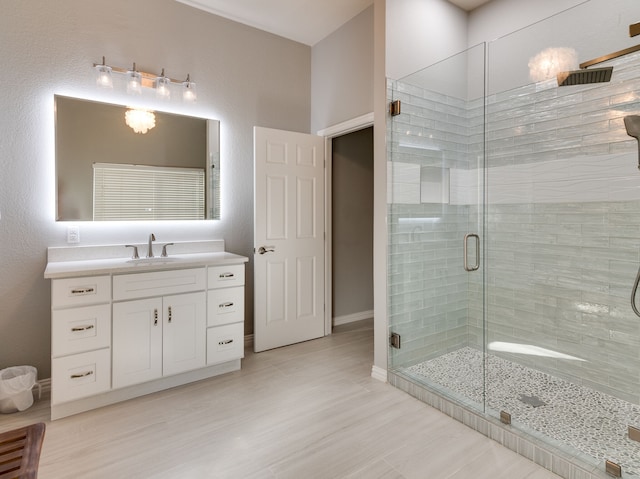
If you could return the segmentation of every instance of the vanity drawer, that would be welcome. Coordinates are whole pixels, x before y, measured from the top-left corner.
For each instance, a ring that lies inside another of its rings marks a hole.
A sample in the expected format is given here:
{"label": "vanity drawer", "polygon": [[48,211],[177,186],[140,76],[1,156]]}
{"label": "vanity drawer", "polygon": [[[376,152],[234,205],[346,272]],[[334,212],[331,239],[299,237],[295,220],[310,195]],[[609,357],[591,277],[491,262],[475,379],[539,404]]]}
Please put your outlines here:
{"label": "vanity drawer", "polygon": [[114,275],[113,280],[113,301],[166,295],[171,294],[195,291],[204,290],[206,286],[206,276],[205,267],[199,268],[155,272]]}
{"label": "vanity drawer", "polygon": [[209,327],[244,321],[244,287],[239,287],[218,289],[208,290],[207,317],[207,326]]}
{"label": "vanity drawer", "polygon": [[52,405],[101,393],[110,390],[110,377],[111,373],[110,366],[110,348],[70,356],[52,359]]}
{"label": "vanity drawer", "polygon": [[111,335],[111,308],[109,304],[57,310],[52,310],[52,356],[57,357],[82,352],[109,347]]}
{"label": "vanity drawer", "polygon": [[60,279],[52,279],[52,308],[59,308],[73,306],[79,306],[109,302],[111,298],[111,285],[109,276]]}
{"label": "vanity drawer", "polygon": [[237,264],[239,265],[217,266],[212,266],[208,267],[208,289],[232,287],[244,285],[244,277],[245,269],[244,264]]}
{"label": "vanity drawer", "polygon": [[234,324],[209,328],[207,330],[207,365],[220,363],[244,357],[244,327],[243,323],[236,323]]}

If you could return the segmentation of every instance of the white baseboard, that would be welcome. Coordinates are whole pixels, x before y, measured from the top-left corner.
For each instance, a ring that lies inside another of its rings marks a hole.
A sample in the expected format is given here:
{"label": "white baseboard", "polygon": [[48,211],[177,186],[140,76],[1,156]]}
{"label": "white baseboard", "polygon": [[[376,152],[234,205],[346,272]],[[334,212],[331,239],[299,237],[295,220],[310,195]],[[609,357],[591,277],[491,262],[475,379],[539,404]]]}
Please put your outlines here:
{"label": "white baseboard", "polygon": [[373,365],[371,374],[372,378],[376,379],[383,382],[387,382],[387,370],[379,367],[375,365]]}
{"label": "white baseboard", "polygon": [[341,316],[337,316],[333,318],[333,325],[336,326],[342,325],[362,320],[367,319],[373,318],[374,314],[374,310],[365,311]]}

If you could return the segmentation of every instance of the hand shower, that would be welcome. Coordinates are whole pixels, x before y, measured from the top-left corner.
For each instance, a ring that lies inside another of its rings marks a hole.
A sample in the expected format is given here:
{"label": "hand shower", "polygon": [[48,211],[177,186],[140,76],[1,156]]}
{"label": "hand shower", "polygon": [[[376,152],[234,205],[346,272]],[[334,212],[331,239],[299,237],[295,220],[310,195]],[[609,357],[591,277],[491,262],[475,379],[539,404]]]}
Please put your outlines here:
{"label": "hand shower", "polygon": [[[628,135],[637,139],[638,141],[638,167],[640,170],[640,115],[630,115],[625,117],[624,118],[624,122]],[[640,268],[639,268],[633,287],[631,297],[631,305],[634,312],[640,318],[640,312],[636,305],[636,296],[639,284],[640,284]]]}
{"label": "hand shower", "polygon": [[637,139],[638,141],[638,148],[639,152],[638,167],[640,170],[640,115],[631,115],[624,117],[624,122],[626,129],[628,135]]}

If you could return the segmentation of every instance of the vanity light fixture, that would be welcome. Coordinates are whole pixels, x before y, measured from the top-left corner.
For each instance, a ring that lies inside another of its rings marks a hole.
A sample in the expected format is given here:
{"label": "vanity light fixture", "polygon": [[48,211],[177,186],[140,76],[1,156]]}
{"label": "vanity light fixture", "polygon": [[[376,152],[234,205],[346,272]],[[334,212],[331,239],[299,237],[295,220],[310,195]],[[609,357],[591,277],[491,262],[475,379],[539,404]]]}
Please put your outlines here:
{"label": "vanity light fixture", "polygon": [[96,81],[97,86],[108,89],[114,88],[113,87],[112,68],[105,64],[105,58],[103,55],[102,60],[102,64],[93,64],[97,74]]}
{"label": "vanity light fixture", "polygon": [[134,95],[141,95],[143,87],[156,89],[156,97],[168,100],[171,96],[171,84],[181,85],[183,93],[182,96],[183,101],[191,103],[196,101],[195,82],[191,81],[190,74],[187,74],[186,81],[178,80],[165,76],[164,67],[159,75],[137,70],[136,63],[133,63],[132,69],[128,69],[107,65],[103,55],[102,63],[94,63],[93,66],[97,73],[97,77],[96,82],[98,86],[105,88],[113,88],[113,84],[112,73],[124,74],[126,77],[126,87],[127,93]]}

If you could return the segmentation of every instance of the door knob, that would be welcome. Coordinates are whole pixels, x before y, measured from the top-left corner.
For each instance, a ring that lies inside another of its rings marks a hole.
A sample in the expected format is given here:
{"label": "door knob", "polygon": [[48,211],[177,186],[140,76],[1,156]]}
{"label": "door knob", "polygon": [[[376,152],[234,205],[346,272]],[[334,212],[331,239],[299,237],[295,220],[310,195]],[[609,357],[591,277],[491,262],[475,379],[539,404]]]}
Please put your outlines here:
{"label": "door knob", "polygon": [[258,248],[257,252],[262,255],[266,253],[274,252],[275,250],[275,246],[262,246]]}

